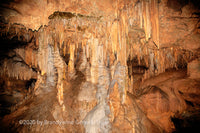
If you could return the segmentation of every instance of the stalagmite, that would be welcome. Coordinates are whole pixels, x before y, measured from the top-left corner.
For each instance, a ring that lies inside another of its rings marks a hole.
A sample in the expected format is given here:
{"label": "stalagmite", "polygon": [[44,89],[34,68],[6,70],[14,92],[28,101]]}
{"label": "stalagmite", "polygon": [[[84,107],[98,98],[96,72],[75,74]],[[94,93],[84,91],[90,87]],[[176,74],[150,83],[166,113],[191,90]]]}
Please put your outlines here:
{"label": "stalagmite", "polygon": [[119,84],[115,83],[110,94],[109,95],[109,104],[111,112],[111,120],[113,123],[114,118],[118,115],[120,106],[120,94],[118,90],[119,88],[118,89],[118,85]]}
{"label": "stalagmite", "polygon": [[57,87],[58,91],[57,96],[59,104],[62,106],[63,112],[65,109],[65,105],[64,107],[63,100],[64,100],[63,97],[63,80],[65,79],[64,77],[64,73],[63,73],[64,71],[67,67],[65,63],[60,55],[59,50],[58,52],[58,48],[56,48],[54,52],[53,59],[55,67],[57,70],[58,76]]}

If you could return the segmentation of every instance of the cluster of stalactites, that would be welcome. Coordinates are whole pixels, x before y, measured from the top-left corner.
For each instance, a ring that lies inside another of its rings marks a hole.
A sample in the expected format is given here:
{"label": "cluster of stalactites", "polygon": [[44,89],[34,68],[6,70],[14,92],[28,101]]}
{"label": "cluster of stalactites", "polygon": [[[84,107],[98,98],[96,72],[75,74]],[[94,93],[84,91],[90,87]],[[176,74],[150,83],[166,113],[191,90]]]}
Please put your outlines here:
{"label": "cluster of stalactites", "polygon": [[31,68],[27,65],[24,63],[23,62],[11,59],[5,59],[2,65],[1,66],[1,70],[0,75],[3,75],[1,76],[5,75],[9,77],[9,78],[13,78],[19,80],[17,79],[22,80],[29,80],[33,78],[36,78],[36,74],[37,75],[35,71],[31,70],[33,69]]}
{"label": "cluster of stalactites", "polygon": [[[137,66],[145,66],[147,69],[144,74],[143,80],[159,74],[164,72],[168,69],[174,69],[185,68],[188,62],[189,61],[194,57],[193,53],[189,51],[184,51],[186,50],[179,48],[181,47],[173,47],[158,49],[152,49],[146,46],[142,45],[135,45],[137,44],[129,46],[132,51],[130,57],[131,57],[130,60],[132,60],[136,57],[138,62]],[[130,68],[130,72],[131,74],[133,70],[131,70],[135,68],[131,67]]]}
{"label": "cluster of stalactites", "polygon": [[3,62],[1,74],[7,75],[7,76],[12,78],[24,80],[28,80],[32,78],[36,78],[36,72],[31,68],[36,68],[37,66],[37,52],[38,51],[34,50],[35,44],[32,40],[35,40],[32,38],[35,38],[35,32],[31,31],[33,30],[28,29],[22,25],[18,24],[13,24],[9,23],[7,24],[2,24],[1,32],[1,36],[6,39],[10,40],[14,42],[16,41],[16,37],[17,37],[17,41],[18,43],[27,44],[27,46],[25,47],[19,46],[21,47],[10,51],[10,53],[14,53],[14,57],[8,59],[4,59]]}
{"label": "cluster of stalactites", "polygon": [[1,24],[2,28],[0,30],[0,36],[6,36],[6,38],[11,40],[15,37],[17,37],[18,41],[27,42],[28,42],[33,38],[35,34],[33,30],[32,32],[32,30],[25,27],[23,25],[17,24],[7,23],[9,24]]}
{"label": "cluster of stalactites", "polygon": [[159,14],[158,9],[159,11],[159,0],[148,0],[150,1],[145,0],[141,0],[141,1],[135,3],[134,8],[130,8],[128,9],[129,21],[130,28],[135,27],[139,27],[139,28],[144,30],[145,34],[145,38],[147,42],[151,37],[153,41],[156,44],[158,49],[159,49]]}
{"label": "cluster of stalactites", "polygon": [[119,61],[122,65],[126,66],[126,57],[127,59],[126,51],[127,47],[126,46],[126,39],[128,34],[127,17],[127,11],[122,11],[117,15],[121,18],[118,20],[100,20],[95,18],[85,17],[79,18],[81,17],[73,17],[70,19],[54,19],[50,21],[51,27],[54,31],[54,40],[53,44],[57,46],[57,45],[65,57],[66,54],[70,55],[69,59],[68,68],[69,72],[74,70],[75,63],[77,57],[78,49],[81,47],[82,50],[84,46],[86,56],[89,60],[90,64],[93,66],[98,66],[98,60],[105,65],[109,65],[113,64],[114,60]]}
{"label": "cluster of stalactites", "polygon": [[[55,19],[51,20],[48,27],[41,28],[39,32],[38,39],[38,65],[42,75],[48,74],[47,69],[49,65],[48,61],[50,57],[48,56],[49,51],[48,49],[49,45],[53,46],[53,53],[54,57],[53,62],[54,67],[57,71],[58,76],[57,83],[58,94],[57,95],[58,100],[61,106],[63,106],[64,97],[63,96],[64,86],[65,72],[68,71],[68,74],[73,73],[75,69],[77,59],[83,56],[79,54],[79,49],[82,49],[82,53],[87,59],[87,63],[89,67],[90,75],[90,81],[95,84],[99,82],[99,76],[101,75],[100,68],[108,67],[112,69],[112,74],[114,75],[115,68],[117,63],[119,62],[126,72],[126,56],[127,45],[126,41],[128,33],[127,19],[127,15],[126,11],[122,11],[117,15],[121,18],[118,20],[108,20],[102,21],[98,20],[94,21],[94,19],[87,18]],[[69,62],[67,63],[63,60],[63,56],[69,55]],[[125,81],[121,84],[123,92],[125,92],[126,83]],[[126,75],[125,71],[122,77],[126,80]],[[123,96],[122,100],[124,103],[125,96]]]}
{"label": "cluster of stalactites", "polygon": [[[65,78],[65,70],[67,66],[65,62],[62,58],[60,53],[59,50],[62,45],[58,45],[59,43],[63,43],[62,42],[57,40],[53,33],[48,27],[44,27],[44,28],[40,30],[39,34],[38,43],[39,48],[38,51],[38,66],[41,71],[41,75],[47,76],[47,84],[50,84],[55,85],[55,83],[51,83],[56,81],[56,85],[57,91],[58,89],[57,96],[59,104],[63,107],[63,110],[65,110],[65,106],[63,104],[63,82]],[[61,39],[62,41],[62,37],[61,35]],[[57,75],[57,76],[54,75],[58,74]],[[62,32],[61,30],[60,32]]]}
{"label": "cluster of stalactites", "polygon": [[[182,47],[172,47],[174,46],[164,48],[160,46],[159,39],[159,0],[142,0],[128,6],[126,12],[127,10],[128,18],[128,22],[129,28],[128,26],[129,31],[127,39],[127,54],[131,61],[132,60],[136,57],[137,57],[139,67],[140,65],[144,65],[147,69],[144,75],[144,79],[148,78],[155,75],[165,72],[166,69],[173,68],[177,68],[186,63],[186,65],[189,59],[192,58],[190,51],[185,53],[183,49],[180,48]],[[143,60],[143,64],[140,62]]]}

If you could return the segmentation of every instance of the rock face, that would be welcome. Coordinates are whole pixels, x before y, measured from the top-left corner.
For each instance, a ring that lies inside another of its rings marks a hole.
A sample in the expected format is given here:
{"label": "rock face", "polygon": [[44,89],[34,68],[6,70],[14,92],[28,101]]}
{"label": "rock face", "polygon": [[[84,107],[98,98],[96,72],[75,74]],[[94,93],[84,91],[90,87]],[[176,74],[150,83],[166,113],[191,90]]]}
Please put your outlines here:
{"label": "rock face", "polygon": [[6,132],[65,132],[108,133],[112,132],[143,133],[175,132],[194,131],[199,130],[198,126],[200,123],[200,67],[200,22],[200,5],[198,0],[131,0],[120,0],[116,1],[112,0],[105,0],[101,1],[95,0],[91,1],[87,0],[62,0],[58,1],[50,0],[32,0],[34,1],[22,0],[14,1],[10,1],[1,3],[0,21],[1,31],[0,39],[1,43],[0,56],[0,109],[0,115],[1,131]]}

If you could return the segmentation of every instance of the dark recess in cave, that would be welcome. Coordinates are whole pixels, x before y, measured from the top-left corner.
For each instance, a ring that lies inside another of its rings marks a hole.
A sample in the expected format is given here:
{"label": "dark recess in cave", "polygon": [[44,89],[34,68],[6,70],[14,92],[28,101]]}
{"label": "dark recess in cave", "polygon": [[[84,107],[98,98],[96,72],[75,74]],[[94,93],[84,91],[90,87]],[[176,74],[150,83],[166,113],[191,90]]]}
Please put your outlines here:
{"label": "dark recess in cave", "polygon": [[[18,103],[22,101],[31,90],[29,89],[33,89],[36,81],[36,79],[25,80],[17,79],[9,77],[6,75],[1,75],[0,78],[0,120],[4,116],[8,114],[12,113],[11,107],[15,106]],[[0,44],[1,42],[0,49],[0,65],[2,65],[3,60],[7,58],[8,59],[12,59],[16,56],[19,60],[20,57],[16,55],[16,54],[13,50],[17,48],[19,48],[27,46],[28,42],[21,40],[24,40],[24,37],[22,36],[19,37],[16,35],[10,38],[10,36],[13,36],[9,33],[1,35],[0,38]],[[28,65],[21,59],[18,61],[21,62],[23,64]],[[36,71],[35,67],[31,69],[34,71]],[[10,56],[9,53],[12,53]],[[16,97],[14,96],[15,94],[16,96]]]}
{"label": "dark recess in cave", "polygon": [[[4,36],[0,36],[0,43],[1,41],[0,50],[0,61],[6,57],[8,57],[7,54],[8,56],[8,52],[9,52],[16,48],[23,47],[27,45],[27,42],[25,41],[19,41],[19,38],[16,36],[11,39],[6,38],[9,36],[7,35],[2,35]],[[19,37],[22,38],[23,38],[23,36]]]}
{"label": "dark recess in cave", "polygon": [[200,9],[200,0],[168,0],[167,5],[168,7],[173,9],[175,11],[181,11],[182,8],[187,5],[191,3],[195,8]]}
{"label": "dark recess in cave", "polygon": [[193,115],[186,116],[180,117],[182,118],[177,117],[171,118],[171,119],[175,126],[175,131],[172,132],[175,133],[199,133],[200,131],[200,126],[199,128],[200,122],[200,114],[191,114]]}

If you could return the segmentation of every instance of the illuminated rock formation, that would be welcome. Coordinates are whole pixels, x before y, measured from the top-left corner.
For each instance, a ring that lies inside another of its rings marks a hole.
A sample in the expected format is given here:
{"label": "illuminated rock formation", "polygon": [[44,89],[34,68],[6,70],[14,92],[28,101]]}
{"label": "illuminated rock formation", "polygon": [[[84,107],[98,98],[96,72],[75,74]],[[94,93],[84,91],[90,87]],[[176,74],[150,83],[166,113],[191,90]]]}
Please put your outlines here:
{"label": "illuminated rock formation", "polygon": [[[100,1],[96,0],[61,0],[57,1],[51,0],[32,0],[34,1],[22,0],[14,1],[1,2],[1,15],[0,19],[1,31],[0,39],[1,43],[0,56],[0,83],[1,89],[0,98],[1,116],[0,122],[2,131],[21,132],[84,132],[89,133],[128,132],[135,133],[180,132],[198,128],[199,123],[200,99],[199,83],[200,79],[200,29],[199,2],[192,0],[184,0],[183,2],[179,0],[104,0]],[[195,124],[190,125],[190,121]]]}

